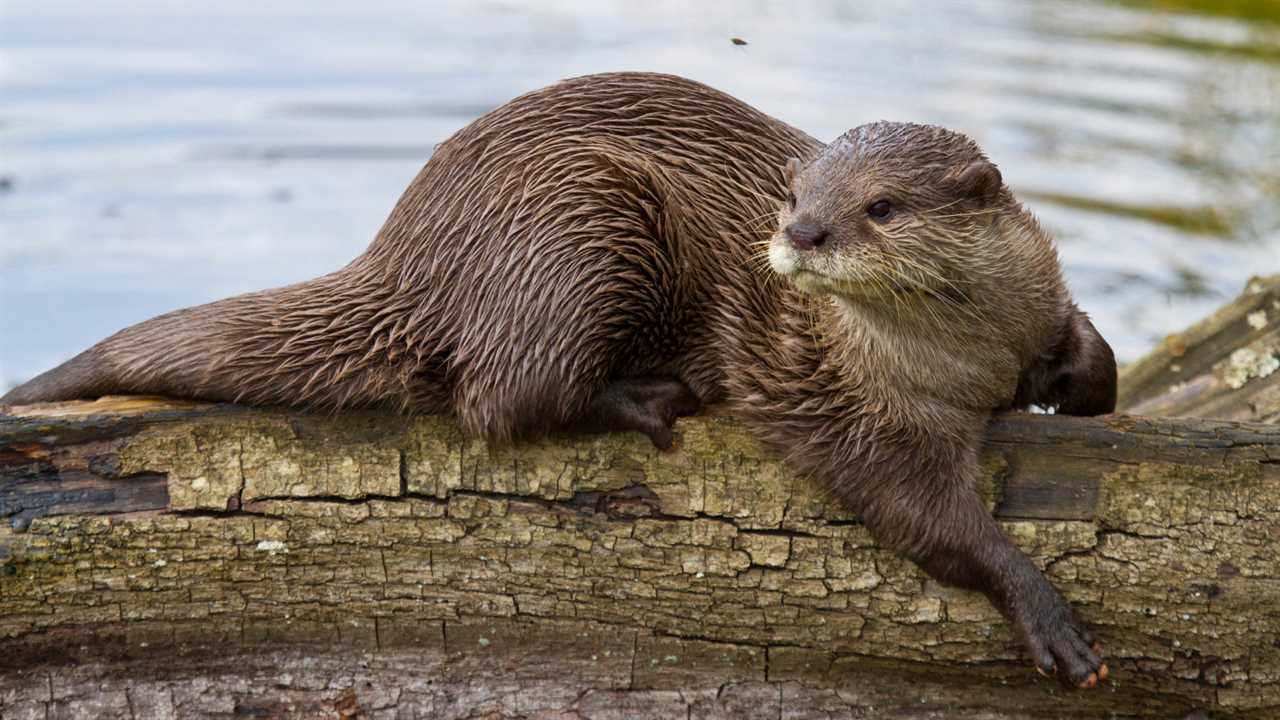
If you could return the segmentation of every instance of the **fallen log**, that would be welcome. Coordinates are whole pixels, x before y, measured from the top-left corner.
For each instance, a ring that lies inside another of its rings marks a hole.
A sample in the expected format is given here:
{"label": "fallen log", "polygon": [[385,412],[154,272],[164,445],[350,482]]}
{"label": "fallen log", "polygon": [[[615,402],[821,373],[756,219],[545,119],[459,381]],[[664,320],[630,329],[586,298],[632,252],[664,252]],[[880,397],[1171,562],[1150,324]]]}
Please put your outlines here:
{"label": "fallen log", "polygon": [[679,450],[659,454],[641,436],[607,435],[496,449],[463,437],[450,420],[355,413],[327,417],[168,401],[117,399],[10,409],[0,422],[0,618],[0,716],[494,717],[1177,717],[1201,707],[1220,717],[1272,717],[1280,703],[1280,426],[1196,419],[1080,418],[1011,414],[993,420],[985,448],[983,493],[1006,529],[1080,609],[1105,644],[1114,680],[1094,692],[1067,692],[1034,673],[1009,628],[980,595],[938,586],[913,566],[878,548],[855,518],[761,450],[732,418],[713,415],[681,420]]}
{"label": "fallen log", "polygon": [[1125,412],[1144,415],[1196,417],[1273,423],[1280,421],[1280,275],[1250,279],[1241,295],[1200,322],[1183,331],[1166,337],[1151,353],[1122,369],[1119,380],[1119,408]]}

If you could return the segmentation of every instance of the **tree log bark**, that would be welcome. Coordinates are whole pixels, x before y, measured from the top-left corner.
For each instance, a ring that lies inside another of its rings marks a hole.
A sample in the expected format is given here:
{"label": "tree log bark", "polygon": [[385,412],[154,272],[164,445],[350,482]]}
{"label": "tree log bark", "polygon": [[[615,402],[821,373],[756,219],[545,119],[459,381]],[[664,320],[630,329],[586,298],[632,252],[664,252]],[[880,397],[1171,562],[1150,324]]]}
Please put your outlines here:
{"label": "tree log bark", "polygon": [[992,421],[983,458],[988,477],[980,489],[1004,526],[1099,632],[1114,679],[1099,691],[1068,692],[1035,674],[1008,627],[982,596],[936,585],[909,563],[879,549],[855,518],[759,448],[731,417],[682,418],[678,450],[659,454],[638,434],[567,438],[514,448],[493,448],[463,437],[449,419],[358,414],[324,417],[167,401],[119,399],[12,409],[0,422],[0,598],[0,716],[541,717],[1177,717],[1201,707],[1220,717],[1272,717],[1280,703],[1280,426],[1193,419],[1003,415]]}
{"label": "tree log bark", "polygon": [[1144,415],[1198,417],[1272,423],[1280,421],[1280,275],[1250,279],[1241,295],[1205,319],[1183,331],[1166,337],[1150,354],[1124,368],[1120,375],[1119,408],[1125,412]]}

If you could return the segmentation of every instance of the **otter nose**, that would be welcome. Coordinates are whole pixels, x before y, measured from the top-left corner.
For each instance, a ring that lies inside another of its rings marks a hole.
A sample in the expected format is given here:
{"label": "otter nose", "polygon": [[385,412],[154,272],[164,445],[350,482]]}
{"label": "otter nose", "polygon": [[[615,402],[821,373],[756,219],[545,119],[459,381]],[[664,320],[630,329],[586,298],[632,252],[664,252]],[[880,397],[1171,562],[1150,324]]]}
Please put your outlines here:
{"label": "otter nose", "polygon": [[813,223],[797,222],[788,226],[784,231],[793,247],[800,250],[811,250],[821,246],[827,241],[829,234],[827,230]]}

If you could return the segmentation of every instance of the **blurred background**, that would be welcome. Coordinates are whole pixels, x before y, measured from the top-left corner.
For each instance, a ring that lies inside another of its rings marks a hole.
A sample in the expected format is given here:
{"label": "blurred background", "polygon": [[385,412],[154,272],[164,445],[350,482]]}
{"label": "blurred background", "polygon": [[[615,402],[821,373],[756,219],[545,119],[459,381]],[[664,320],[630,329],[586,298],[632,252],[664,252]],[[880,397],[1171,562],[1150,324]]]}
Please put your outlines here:
{"label": "blurred background", "polygon": [[0,390],[32,376],[125,326],[171,309],[311,277],[340,267],[362,251],[435,144],[477,116],[515,96],[568,76],[619,69],[669,71],[712,84],[825,141],[862,122],[883,118],[941,123],[972,134],[1002,168],[1005,178],[1056,235],[1075,294],[1124,361],[1138,357],[1163,335],[1199,319],[1241,289],[1249,275],[1280,271],[1280,3],[1264,0],[1167,0],[1163,2],[1038,2],[1022,0],[731,2],[560,0],[556,2],[323,2],[292,0],[73,2],[0,0]]}

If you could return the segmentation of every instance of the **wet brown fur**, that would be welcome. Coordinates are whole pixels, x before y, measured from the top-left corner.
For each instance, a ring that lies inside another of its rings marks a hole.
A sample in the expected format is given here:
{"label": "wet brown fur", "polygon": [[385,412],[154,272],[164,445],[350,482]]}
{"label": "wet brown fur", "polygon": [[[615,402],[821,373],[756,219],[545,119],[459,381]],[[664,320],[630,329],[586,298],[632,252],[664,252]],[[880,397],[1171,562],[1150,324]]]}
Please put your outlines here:
{"label": "wet brown fur", "polygon": [[[1082,414],[1110,411],[1114,402],[1114,364],[1109,349],[1072,303],[1048,238],[1002,183],[998,172],[967,137],[929,126],[883,123],[856,128],[828,146],[716,90],[671,76],[627,73],[576,78],[524,95],[473,122],[444,142],[405,192],[371,246],[347,267],[319,279],[170,313],[126,329],[2,398],[10,404],[128,392],[315,407],[390,406],[413,412],[453,412],[468,432],[498,441],[528,439],[580,423],[598,397],[618,379],[659,375],[680,379],[703,402],[728,401],[764,442],[858,510],[882,544],[906,554],[943,581],[981,589],[1014,621],[1040,667],[1062,666],[1073,684],[1100,672],[1089,633],[1037,570],[1005,539],[974,493],[980,436],[992,409],[1043,402]],[[820,225],[832,234],[824,247],[781,263],[790,283],[768,269],[765,254],[785,252],[787,226],[800,221]],[[884,223],[867,217],[867,202],[892,197],[896,214]]]}

